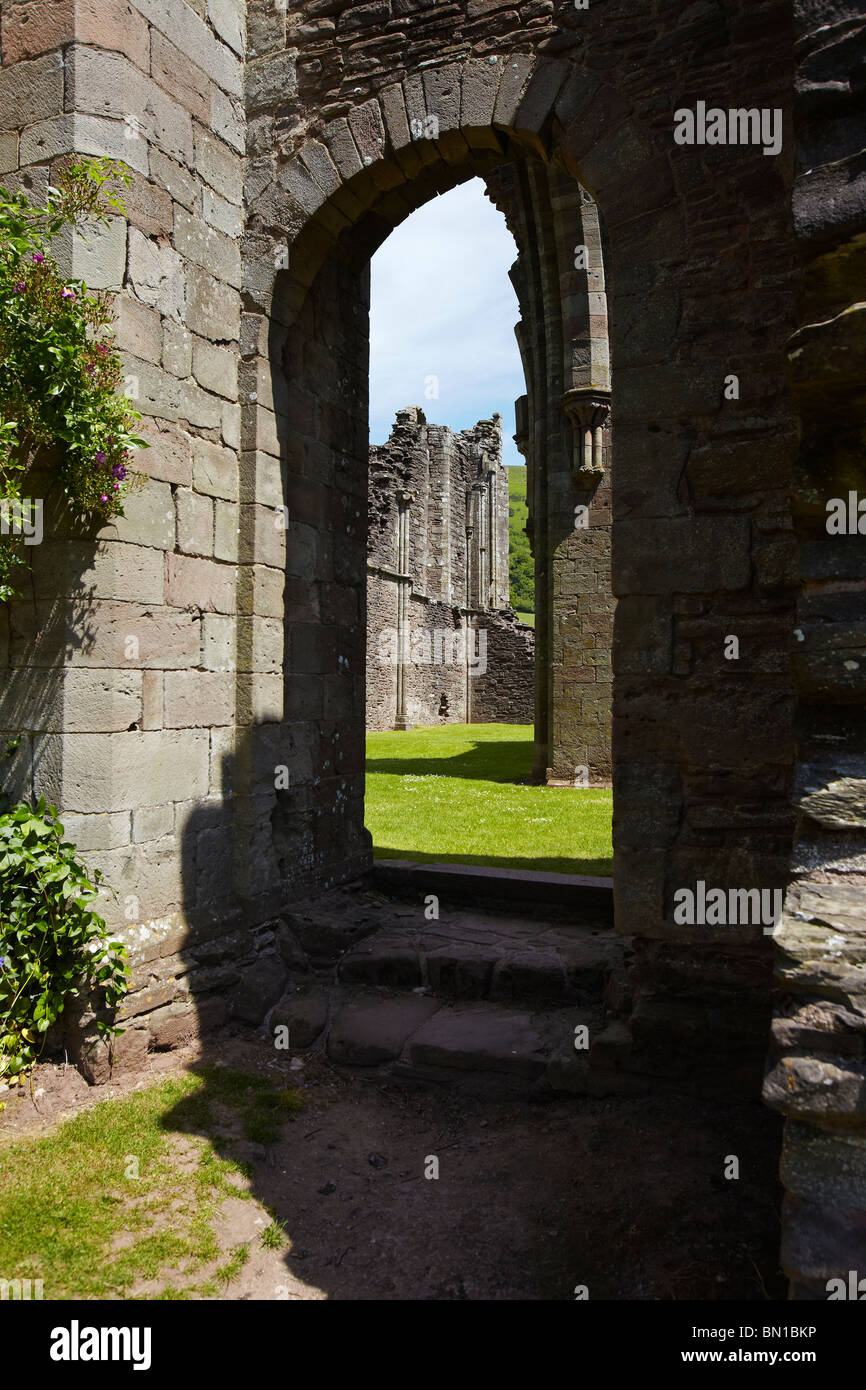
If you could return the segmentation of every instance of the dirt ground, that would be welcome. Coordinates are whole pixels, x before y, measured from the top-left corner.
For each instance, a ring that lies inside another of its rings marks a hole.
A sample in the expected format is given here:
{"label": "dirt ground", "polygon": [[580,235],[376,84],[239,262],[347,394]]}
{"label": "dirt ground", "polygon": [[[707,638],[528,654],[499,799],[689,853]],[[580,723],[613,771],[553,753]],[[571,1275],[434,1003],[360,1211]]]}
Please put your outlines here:
{"label": "dirt ground", "polygon": [[[759,1104],[723,1105],[669,1097],[559,1100],[543,1104],[487,1100],[444,1089],[406,1089],[371,1075],[340,1075],[321,1057],[275,1061],[271,1052],[268,1067],[280,1084],[301,1087],[305,1109],[286,1123],[281,1140],[267,1150],[238,1138],[231,1152],[253,1165],[248,1187],[255,1200],[226,1199],[215,1225],[224,1251],[251,1240],[252,1257],[222,1295],[227,1299],[470,1300],[573,1300],[582,1286],[591,1300],[760,1300],[786,1297],[778,1269],[778,1119]],[[146,1075],[92,1089],[70,1068],[39,1067],[34,1075],[35,1099],[14,1096],[0,1120],[0,1138],[36,1136],[84,1106],[124,1093],[196,1063],[195,1049],[151,1056]],[[263,1045],[250,1038],[208,1043],[208,1061],[262,1073]],[[262,1249],[257,1238],[268,1221],[267,1206],[285,1222],[288,1244],[281,1252]],[[724,1178],[728,1156],[739,1158],[739,1180]],[[152,1297],[166,1286],[162,1281],[134,1291]],[[183,1160],[183,1139],[177,1135],[178,1162]]]}

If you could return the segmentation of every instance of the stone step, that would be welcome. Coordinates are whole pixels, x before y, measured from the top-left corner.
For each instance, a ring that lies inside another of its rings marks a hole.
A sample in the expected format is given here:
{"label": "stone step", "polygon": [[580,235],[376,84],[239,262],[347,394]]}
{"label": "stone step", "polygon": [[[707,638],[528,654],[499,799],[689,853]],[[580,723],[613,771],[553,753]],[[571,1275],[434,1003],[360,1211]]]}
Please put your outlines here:
{"label": "stone step", "polygon": [[552,927],[467,913],[450,915],[447,927],[383,929],[351,947],[340,959],[336,976],[342,984],[414,989],[425,988],[439,996],[462,1000],[488,1000],[501,1003],[551,1004],[588,1003],[602,999],[612,977],[624,973],[625,944],[610,931],[601,927]]}
{"label": "stone step", "polygon": [[[505,1006],[487,1001],[453,1002],[419,992],[399,994],[380,990],[354,991],[332,1002],[332,1019],[326,1042],[327,1058],[338,1067],[376,1068],[397,1080],[455,1085],[478,1094],[604,1094],[634,1088],[634,1080],[611,1068],[612,1050],[629,1048],[628,1036],[615,1034],[599,1005],[541,1011]],[[601,1044],[597,1066],[592,1050],[595,1040]]]}
{"label": "stone step", "polygon": [[563,907],[578,915],[589,912],[603,917],[608,924],[613,923],[613,882],[611,878],[592,877],[496,867],[423,861],[375,859],[372,879],[377,885],[403,897],[416,893],[423,897],[427,894],[447,895],[451,903],[476,902],[484,908],[501,902],[509,906],[518,902],[524,910],[529,903],[544,912]]}

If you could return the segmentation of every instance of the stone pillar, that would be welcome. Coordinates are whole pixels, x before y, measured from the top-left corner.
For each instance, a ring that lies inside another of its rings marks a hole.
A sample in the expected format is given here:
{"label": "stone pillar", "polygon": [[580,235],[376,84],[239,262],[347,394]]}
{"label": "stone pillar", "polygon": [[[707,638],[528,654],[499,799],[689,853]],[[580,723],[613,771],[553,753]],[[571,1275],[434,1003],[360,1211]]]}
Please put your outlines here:
{"label": "stone pillar", "polygon": [[409,616],[409,601],[412,588],[410,569],[410,507],[416,495],[408,491],[400,491],[397,496],[398,505],[397,602],[397,650],[395,730],[406,730],[414,726],[407,722],[406,707],[406,668],[409,662],[411,638]]}
{"label": "stone pillar", "polygon": [[800,699],[795,800],[798,832],[792,865],[793,877],[775,935],[777,1004],[764,1096],[786,1119],[780,1171],[784,1187],[782,1262],[793,1299],[864,1298],[866,1273],[866,483],[862,460],[866,446],[866,409],[862,388],[866,368],[865,251],[866,206],[860,169],[862,142],[849,120],[851,89],[860,79],[840,81],[833,64],[837,51],[862,60],[866,34],[861,6],[837,4],[832,27],[806,2],[795,5],[799,31],[798,132],[802,170],[794,189],[794,220],[806,264],[800,323],[789,348],[790,376],[803,431],[794,502],[801,588],[792,645]]}

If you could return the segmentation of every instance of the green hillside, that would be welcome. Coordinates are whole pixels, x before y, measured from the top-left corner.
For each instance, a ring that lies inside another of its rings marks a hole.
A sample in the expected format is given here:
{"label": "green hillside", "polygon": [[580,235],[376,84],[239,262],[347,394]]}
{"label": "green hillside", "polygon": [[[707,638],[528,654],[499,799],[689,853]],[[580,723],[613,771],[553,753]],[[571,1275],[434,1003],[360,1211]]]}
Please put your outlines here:
{"label": "green hillside", "polygon": [[534,563],[529,547],[529,542],[524,529],[527,519],[526,490],[526,468],[522,466],[509,466],[509,568],[511,605],[519,612],[533,614],[534,610]]}

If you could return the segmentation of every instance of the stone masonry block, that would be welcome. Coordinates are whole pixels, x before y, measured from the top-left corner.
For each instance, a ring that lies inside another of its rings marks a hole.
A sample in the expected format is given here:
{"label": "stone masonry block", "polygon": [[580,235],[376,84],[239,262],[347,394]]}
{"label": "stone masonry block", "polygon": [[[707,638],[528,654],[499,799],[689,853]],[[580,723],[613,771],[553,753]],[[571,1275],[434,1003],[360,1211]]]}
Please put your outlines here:
{"label": "stone masonry block", "polygon": [[31,61],[21,61],[0,70],[0,129],[19,128],[60,115],[63,110],[63,87],[64,81],[63,60],[60,53],[48,53]]}
{"label": "stone masonry block", "polygon": [[138,299],[161,314],[179,321],[183,318],[185,299],[184,264],[181,255],[163,240],[155,241],[143,235],[137,228],[129,226],[129,281]]}
{"label": "stone masonry block", "polygon": [[493,116],[493,123],[500,126],[511,126],[514,122],[523,94],[535,66],[535,59],[529,54],[513,54],[501,60],[502,73]]}
{"label": "stone masonry block", "polygon": [[246,503],[255,503],[276,508],[283,507],[286,497],[284,480],[285,466],[280,464],[280,460],[271,454],[256,450],[241,453],[239,457],[240,475],[240,500]]}
{"label": "stone masonry block", "polygon": [[[153,148],[149,150],[149,172],[159,189],[191,212],[199,211],[201,200],[201,184],[192,171],[166,156],[159,149]],[[170,230],[172,223],[170,217],[167,226],[163,226],[160,230]]]}
{"label": "stone masonry block", "polygon": [[177,521],[177,547],[185,554],[208,557],[214,554],[214,504],[211,498],[201,496],[189,489],[179,488],[175,494],[175,501]]}
{"label": "stone masonry block", "polygon": [[216,559],[236,564],[239,557],[239,513],[236,505],[232,503],[216,500],[212,504],[214,508],[214,539],[213,552]]}
{"label": "stone masonry block", "polygon": [[485,129],[492,124],[502,67],[502,60],[492,63],[485,59],[471,59],[462,66],[460,123],[464,133],[468,128]]}
{"label": "stone masonry block", "polygon": [[241,237],[243,230],[243,215],[241,209],[224,199],[207,187],[202,187],[202,214],[208,225],[234,238]]}
{"label": "stone masonry block", "polygon": [[191,116],[185,108],[166,94],[123,56],[73,44],[66,57],[67,86],[66,103],[74,111],[124,121],[127,143],[134,144],[143,139],[161,149],[165,155],[189,166],[193,160],[193,139]]}
{"label": "stone masonry block", "polygon": [[58,263],[71,278],[83,280],[90,290],[120,290],[123,283],[126,265],[127,225],[124,218],[112,218],[104,225],[93,223],[82,223],[80,229],[63,228],[55,240],[54,250]]}
{"label": "stone masonry block", "polygon": [[285,576],[281,570],[271,569],[263,565],[244,566],[239,577],[239,602],[243,611],[252,613],[258,616],[282,619],[284,615],[284,602]]}
{"label": "stone masonry block", "polygon": [[105,540],[95,545],[70,545],[65,566],[55,574],[58,580],[73,597],[87,600],[94,596],[101,599],[160,604],[163,600],[164,578],[163,549],[117,541]]}
{"label": "stone masonry block", "polygon": [[109,157],[125,164],[132,170],[146,173],[148,166],[148,145],[144,139],[126,139],[126,127],[122,121],[104,119],[90,114],[68,114],[40,121],[22,131],[19,148],[21,166],[43,163],[69,153]]}
{"label": "stone masonry block", "polygon": [[196,379],[204,389],[218,394],[233,402],[237,399],[238,381],[238,354],[235,348],[217,346],[197,337],[193,344],[193,372]]}
{"label": "stone masonry block", "polygon": [[237,641],[236,631],[237,619],[233,617],[207,613],[202,616],[202,641],[201,664],[207,671],[233,671],[236,667],[236,657]]}
{"label": "stone masonry block", "polygon": [[62,823],[65,837],[74,844],[80,852],[85,853],[95,850],[114,849],[127,845],[130,841],[130,812],[103,813],[84,815],[72,813],[62,815]]}
{"label": "stone masonry block", "polygon": [[197,608],[204,613],[211,612],[231,613],[235,610],[236,571],[233,566],[224,565],[208,559],[174,554],[167,557],[166,601],[171,606],[185,608]]}
{"label": "stone masonry block", "polygon": [[170,484],[149,479],[141,491],[130,494],[124,504],[124,516],[116,518],[98,532],[99,539],[127,541],[161,550],[172,550],[175,543],[175,512]]}
{"label": "stone masonry block", "polygon": [[108,734],[43,734],[36,737],[34,781],[39,793],[67,810],[85,813],[131,811],[143,803],[156,804],[204,797],[207,793],[209,748],[207,732],[197,730],[173,732],[139,732]]}
{"label": "stone masonry block", "polygon": [[157,30],[153,30],[151,42],[151,72],[153,78],[167,94],[192,116],[206,124],[210,121],[211,98],[210,93],[211,83],[207,75]]}
{"label": "stone masonry block", "polygon": [[144,606],[137,603],[90,600],[84,616],[68,617],[62,605],[54,605],[46,618],[40,617],[38,627],[13,633],[10,661],[16,666],[56,666],[65,662],[69,667],[152,668],[184,668],[197,663],[200,640],[198,619],[190,613],[177,613],[154,605]]}
{"label": "stone masonry block", "polygon": [[190,435],[162,420],[144,419],[139,423],[138,431],[148,442],[149,448],[136,455],[135,466],[153,478],[178,485],[189,486],[192,481],[192,452]]}
{"label": "stone masonry block", "polygon": [[282,669],[285,640],[283,624],[280,620],[254,617],[238,617],[237,622],[237,661],[239,670],[276,673]]}
{"label": "stone masonry block", "polygon": [[186,326],[204,338],[212,338],[222,342],[233,342],[240,337],[240,301],[238,293],[196,265],[187,265],[186,270]]}
{"label": "stone masonry block", "polygon": [[[116,317],[116,342],[120,349],[158,365],[162,359],[162,341],[163,335],[160,314],[127,293],[122,293],[115,297],[114,306]],[[126,237],[124,228],[124,242]]]}
{"label": "stone masonry block", "polygon": [[[643,520],[621,520],[615,523],[613,537],[613,572],[614,592],[618,596],[675,592],[698,593],[719,589],[734,590],[747,587],[750,575],[750,530],[748,520],[739,517],[692,516],[680,518],[654,518]],[[665,564],[658,562],[664,554]]]}
{"label": "stone masonry block", "polygon": [[208,131],[197,129],[195,150],[196,166],[202,178],[219,194],[229,202],[239,206],[243,200],[243,161],[238,154]]}
{"label": "stone masonry block", "polygon": [[204,728],[231,724],[234,702],[234,679],[231,674],[206,671],[172,671],[165,674],[165,728]]}
{"label": "stone masonry block", "polygon": [[239,496],[238,479],[238,464],[236,455],[230,450],[205,440],[195,440],[193,446],[193,480],[196,491],[228,501],[237,501]]}
{"label": "stone masonry block", "polygon": [[209,226],[199,218],[190,214],[181,208],[176,208],[174,242],[177,252],[182,256],[211,273],[217,279],[239,290],[241,283],[240,248],[235,240]]}
{"label": "stone masonry block", "polygon": [[7,173],[18,169],[18,135],[16,131],[0,132],[0,173]]}
{"label": "stone masonry block", "polygon": [[57,701],[57,717],[48,725],[48,729],[92,733],[125,731],[140,721],[142,708],[142,674],[141,670],[111,671],[77,669],[67,671],[64,680],[62,700]]}
{"label": "stone masonry block", "polygon": [[132,813],[132,840],[136,843],[142,843],[173,834],[175,826],[175,806],[171,804],[157,806],[148,806],[135,809]]}
{"label": "stone masonry block", "polygon": [[186,57],[194,62],[225,91],[234,96],[241,96],[243,89],[243,69],[240,60],[226,45],[216,38],[207,25],[188,5],[178,5],[172,0],[135,0],[135,7],[153,27],[165,35]]}
{"label": "stone masonry block", "polygon": [[248,114],[252,115],[292,99],[297,93],[297,61],[294,52],[288,51],[277,55],[248,61],[246,67],[246,98]]}
{"label": "stone masonry block", "polygon": [[245,112],[242,104],[228,96],[216,84],[210,83],[210,125],[215,135],[229,145],[240,154],[244,154],[246,146],[245,131]]}
{"label": "stone masonry block", "polygon": [[142,673],[142,685],[143,705],[141,727],[145,730],[157,730],[163,727],[164,719],[163,715],[164,707],[164,674],[162,670],[145,669]]}
{"label": "stone masonry block", "polygon": [[165,370],[180,379],[186,379],[192,373],[192,336],[182,325],[165,318],[162,322],[161,347],[161,361]]}

